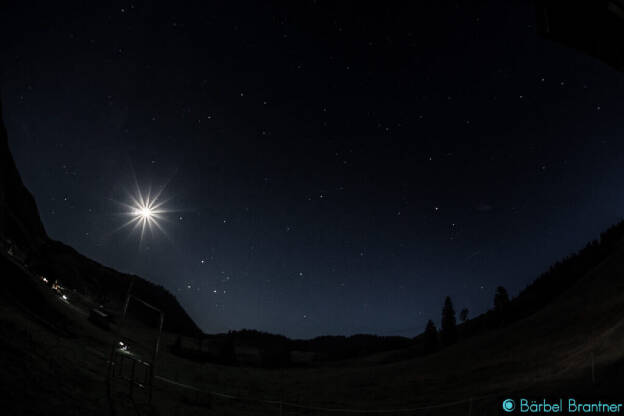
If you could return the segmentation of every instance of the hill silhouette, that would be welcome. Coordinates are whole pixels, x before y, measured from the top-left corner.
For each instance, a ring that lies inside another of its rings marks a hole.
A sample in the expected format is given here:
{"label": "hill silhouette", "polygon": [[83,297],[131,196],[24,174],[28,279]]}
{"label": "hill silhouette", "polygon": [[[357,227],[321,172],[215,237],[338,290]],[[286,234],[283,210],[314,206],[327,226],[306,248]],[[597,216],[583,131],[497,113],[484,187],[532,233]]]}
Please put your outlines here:
{"label": "hill silhouette", "polygon": [[[58,280],[70,289],[90,298],[106,304],[110,309],[119,310],[124,300],[131,280],[134,279],[133,294],[162,309],[165,314],[165,329],[171,331],[193,336],[201,332],[197,326],[171,293],[161,286],[152,283],[142,278],[118,272],[102,265],[82,255],[72,248],[60,242],[51,239],[47,234],[43,225],[34,199],[22,182],[9,148],[7,132],[2,117],[2,107],[0,102],[0,237],[4,250],[11,250],[31,271],[44,275],[49,279]],[[9,275],[4,273],[5,280]]]}
{"label": "hill silhouette", "polygon": [[[379,408],[381,403],[418,405],[484,395],[489,398],[474,403],[474,412],[495,406],[498,394],[550,394],[617,395],[621,388],[620,376],[624,371],[624,226],[624,221],[612,226],[580,250],[557,262],[503,307],[486,312],[457,326],[458,342],[427,352],[423,333],[413,339],[367,335],[319,337],[312,340],[291,340],[282,336],[246,330],[211,336],[203,334],[173,296],[163,288],[141,278],[117,272],[83,256],[70,247],[49,238],[40,220],[34,199],[22,183],[9,150],[6,130],[0,118],[2,174],[0,181],[0,234],[3,249],[11,255],[1,255],[4,305],[16,304],[20,307],[10,317],[6,313],[0,323],[2,350],[6,356],[0,381],[4,387],[23,379],[24,403],[30,403],[26,392],[45,393],[48,384],[44,383],[33,390],[27,372],[38,373],[55,354],[46,344],[50,336],[22,330],[22,326],[49,328],[56,343],[80,356],[84,365],[96,373],[106,367],[99,361],[110,344],[110,335],[86,324],[85,320],[62,309],[26,272],[58,278],[78,293],[120,308],[130,282],[134,278],[133,293],[165,310],[165,351],[159,363],[159,374],[201,384],[207,389],[223,388],[223,379],[240,393],[242,384],[246,393],[273,397],[285,391],[305,403],[319,403],[319,396],[332,403],[350,400],[368,408]],[[235,351],[241,347],[254,347],[260,353],[259,367],[290,367],[292,352],[319,354],[313,369],[286,369],[281,372],[259,369],[250,372],[227,366],[203,367],[211,363],[236,364]],[[49,401],[76,400],[77,385],[86,380],[97,386],[92,374],[84,374],[73,361],[61,356],[65,372],[76,375],[69,381],[54,380],[62,391],[41,401],[41,407]],[[216,360],[202,353],[202,342],[217,341]],[[34,360],[25,373],[10,360],[12,356]],[[206,367],[223,375],[210,382],[205,376]],[[179,333],[200,346],[181,342]],[[451,409],[436,414],[466,414]],[[88,354],[99,349],[97,361]],[[95,386],[89,394],[100,397]],[[180,406],[179,399],[166,398]]]}
{"label": "hill silhouette", "polygon": [[[69,246],[49,238],[41,222],[35,201],[22,182],[9,149],[7,133],[0,114],[0,157],[2,161],[0,183],[0,234],[5,251],[10,248],[32,272],[43,274],[50,279],[57,279],[70,288],[87,297],[106,304],[111,310],[120,310],[131,280],[134,279],[133,293],[165,311],[165,330],[192,338],[200,343],[199,351],[194,351],[195,346],[177,350],[180,355],[202,361],[216,359],[220,356],[203,355],[200,350],[202,341],[214,339],[221,340],[226,334],[211,336],[203,334],[172,294],[164,288],[139,277],[121,273],[85,257]],[[620,222],[602,233],[599,239],[590,242],[582,249],[555,263],[509,302],[504,311],[490,310],[457,326],[461,343],[469,338],[488,332],[511,326],[532,316],[551,305],[604,262],[618,254],[624,237],[624,222]],[[253,330],[231,331],[228,336],[236,346],[254,347],[270,358],[264,361],[265,366],[289,366],[291,361],[286,356],[292,351],[316,353],[316,360],[331,361],[348,359],[395,350],[394,359],[403,360],[423,355],[427,352],[423,333],[412,339],[404,337],[385,337],[361,334],[352,336],[323,336],[310,340],[292,340],[286,337]],[[17,282],[5,282],[15,289]],[[23,286],[17,292],[28,290]]]}

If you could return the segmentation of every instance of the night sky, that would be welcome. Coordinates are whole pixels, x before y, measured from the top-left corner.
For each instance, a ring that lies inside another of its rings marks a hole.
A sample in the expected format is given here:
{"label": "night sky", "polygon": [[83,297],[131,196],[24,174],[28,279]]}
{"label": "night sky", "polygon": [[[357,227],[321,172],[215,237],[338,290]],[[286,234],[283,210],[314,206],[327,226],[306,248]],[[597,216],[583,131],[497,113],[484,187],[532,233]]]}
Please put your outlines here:
{"label": "night sky", "polygon": [[[624,76],[600,61],[537,36],[531,2],[469,1],[437,1],[365,4],[322,0],[293,2],[4,2],[0,9],[0,85],[11,150],[26,186],[34,194],[47,233],[97,261],[121,271],[138,274],[170,290],[205,332],[249,328],[305,338],[326,334],[368,333],[413,336],[421,332],[428,318],[438,323],[444,296],[451,295],[457,311],[467,306],[472,317],[492,307],[495,286],[502,285],[514,296],[555,261],[579,248],[621,217],[624,209]],[[137,184],[144,194],[161,190],[162,228],[141,234],[124,225]]]}

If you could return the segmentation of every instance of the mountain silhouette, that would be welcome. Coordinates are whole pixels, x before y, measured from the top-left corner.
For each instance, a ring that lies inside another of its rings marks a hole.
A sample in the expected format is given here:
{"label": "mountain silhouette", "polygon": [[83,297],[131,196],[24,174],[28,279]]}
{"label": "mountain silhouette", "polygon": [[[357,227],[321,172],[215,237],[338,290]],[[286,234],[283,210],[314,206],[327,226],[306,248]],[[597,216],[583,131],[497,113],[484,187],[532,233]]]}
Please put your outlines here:
{"label": "mountain silhouette", "polygon": [[[82,255],[72,248],[49,237],[41,221],[35,200],[22,181],[9,148],[7,131],[2,116],[2,107],[0,102],[0,237],[5,250],[9,250],[33,272],[45,275],[49,279],[58,280],[69,288],[93,299],[106,303],[112,310],[120,310],[128,290],[130,283],[133,278],[132,294],[162,309],[165,315],[164,324],[165,330],[192,336],[198,335],[201,331],[171,293],[161,286],[152,283],[140,277],[121,273],[98,263]],[[3,279],[10,279],[9,275],[4,273]]]}

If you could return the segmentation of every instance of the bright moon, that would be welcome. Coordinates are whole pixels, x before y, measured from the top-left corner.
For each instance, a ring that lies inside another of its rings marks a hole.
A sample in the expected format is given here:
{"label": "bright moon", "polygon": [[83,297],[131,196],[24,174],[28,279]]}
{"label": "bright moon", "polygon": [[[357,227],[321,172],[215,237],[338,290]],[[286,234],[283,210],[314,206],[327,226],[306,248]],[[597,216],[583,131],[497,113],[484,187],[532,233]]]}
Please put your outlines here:
{"label": "bright moon", "polygon": [[148,207],[143,207],[145,208],[137,209],[135,212],[137,215],[142,217],[143,219],[148,220],[153,216],[153,211]]}
{"label": "bright moon", "polygon": [[133,218],[129,223],[134,223],[134,230],[140,230],[141,241],[143,239],[146,229],[149,229],[151,233],[154,227],[164,232],[158,221],[163,219],[161,214],[165,212],[164,210],[160,209],[164,202],[158,202],[158,198],[159,194],[152,198],[149,192],[145,197],[140,190],[137,190],[137,196],[131,198],[134,205]]}
{"label": "bright moon", "polygon": [[162,190],[154,195],[150,191],[143,193],[137,184],[136,193],[128,195],[130,199],[129,203],[120,203],[129,209],[123,214],[130,217],[128,221],[122,225],[119,229],[131,226],[133,230],[139,232],[141,242],[145,235],[147,229],[153,234],[154,229],[157,229],[166,235],[165,231],[159,223],[165,219],[164,214],[171,211],[166,210],[163,206],[166,201],[159,200]]}

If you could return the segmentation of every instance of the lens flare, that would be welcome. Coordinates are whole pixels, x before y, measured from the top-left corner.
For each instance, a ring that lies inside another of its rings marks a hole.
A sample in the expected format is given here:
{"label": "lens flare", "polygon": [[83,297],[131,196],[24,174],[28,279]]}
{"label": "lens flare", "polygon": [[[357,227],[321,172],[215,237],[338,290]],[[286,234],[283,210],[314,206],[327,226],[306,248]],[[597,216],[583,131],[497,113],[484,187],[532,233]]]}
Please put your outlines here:
{"label": "lens flare", "polygon": [[143,207],[135,210],[135,215],[139,216],[143,219],[146,220],[150,220],[153,216],[153,212],[151,208],[149,207]]}
{"label": "lens flare", "polygon": [[159,199],[164,189],[152,195],[151,189],[144,193],[137,184],[135,193],[128,193],[129,202],[120,204],[128,209],[123,214],[129,218],[127,222],[120,226],[117,230],[130,226],[139,233],[141,243],[143,240],[148,229],[151,235],[156,230],[162,232],[166,237],[166,233],[160,223],[166,220],[165,214],[172,211],[165,209],[164,204],[168,201]]}

